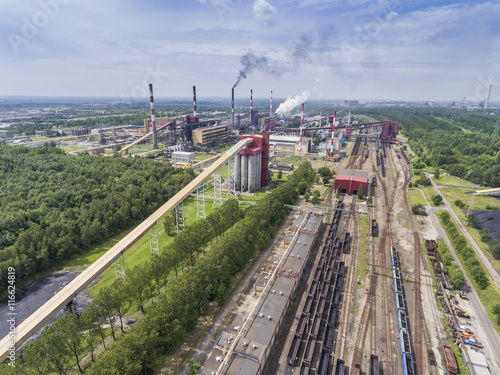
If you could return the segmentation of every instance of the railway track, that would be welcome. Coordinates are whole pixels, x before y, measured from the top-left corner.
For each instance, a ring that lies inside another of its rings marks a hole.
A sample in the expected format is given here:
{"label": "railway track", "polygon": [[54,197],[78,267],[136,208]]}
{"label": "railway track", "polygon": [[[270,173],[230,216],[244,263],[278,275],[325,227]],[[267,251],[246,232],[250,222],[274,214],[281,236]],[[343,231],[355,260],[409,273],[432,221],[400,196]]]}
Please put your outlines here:
{"label": "railway track", "polygon": [[370,278],[370,285],[366,301],[363,307],[361,318],[354,346],[351,368],[355,369],[356,364],[367,373],[368,360],[364,360],[364,355],[367,336],[370,332],[371,354],[377,351],[378,345],[377,339],[379,335],[377,328],[377,303],[377,288],[379,284],[382,285],[382,299],[384,306],[384,311],[385,317],[384,321],[385,327],[387,356],[386,361],[386,374],[396,374],[392,344],[392,334],[391,329],[392,325],[389,293],[387,282],[383,280],[379,283],[378,275],[375,271],[376,266],[387,267],[387,255],[393,245],[392,226],[391,220],[400,172],[398,171],[392,181],[386,181],[387,178],[382,178],[378,170],[376,170],[377,180],[377,185],[382,188],[386,219],[382,227],[378,249],[373,260],[374,265]]}
{"label": "railway track", "polygon": [[[413,337],[414,355],[417,372],[419,374],[423,374],[427,373],[426,368],[427,360],[427,347],[431,342],[429,333],[423,312],[421,293],[421,279],[420,274],[423,272],[429,273],[428,266],[425,257],[424,250],[422,246],[420,236],[418,232],[408,199],[407,194],[407,187],[412,177],[413,173],[407,162],[407,159],[403,156],[400,160],[401,167],[405,174],[403,190],[403,199],[405,207],[409,217],[410,224],[412,229],[415,247],[414,255],[414,269],[413,298],[414,302],[413,311],[413,320],[412,324],[413,332]],[[436,369],[431,367],[431,372],[435,375]],[[443,336],[442,331],[439,335]]]}

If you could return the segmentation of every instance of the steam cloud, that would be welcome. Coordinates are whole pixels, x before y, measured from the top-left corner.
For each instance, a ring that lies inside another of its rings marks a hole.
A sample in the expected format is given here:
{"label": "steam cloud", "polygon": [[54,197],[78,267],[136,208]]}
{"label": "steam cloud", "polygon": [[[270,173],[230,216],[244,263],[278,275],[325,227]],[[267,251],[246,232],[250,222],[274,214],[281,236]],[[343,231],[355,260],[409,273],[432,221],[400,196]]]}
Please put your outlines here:
{"label": "steam cloud", "polygon": [[239,74],[233,87],[234,88],[239,84],[242,79],[246,79],[248,74],[252,73],[255,70],[275,76],[279,75],[283,71],[279,67],[271,65],[267,57],[263,56],[256,56],[251,51],[241,57],[241,62],[243,66],[240,70]]}
{"label": "steam cloud", "polygon": [[307,101],[307,100],[311,94],[308,90],[304,90],[302,93],[293,97],[289,96],[286,100],[285,102],[281,103],[277,110],[276,109],[276,114],[283,115],[290,112],[295,108],[303,103]]}

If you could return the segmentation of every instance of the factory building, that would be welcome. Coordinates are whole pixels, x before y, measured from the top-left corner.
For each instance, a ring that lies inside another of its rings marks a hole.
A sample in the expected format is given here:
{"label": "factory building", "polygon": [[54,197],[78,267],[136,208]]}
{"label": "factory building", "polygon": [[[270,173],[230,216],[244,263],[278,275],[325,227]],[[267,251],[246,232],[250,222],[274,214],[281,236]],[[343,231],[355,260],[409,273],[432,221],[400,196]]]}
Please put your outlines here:
{"label": "factory building", "polygon": [[[254,296],[260,296],[267,287],[267,294],[262,297],[262,301],[257,310],[252,316],[246,314],[238,313],[216,341],[215,348],[204,363],[199,374],[206,375],[215,374],[221,366],[224,355],[239,335],[233,354],[226,365],[222,367],[220,374],[231,375],[241,374],[250,375],[257,375],[262,373],[272,352],[273,345],[280,330],[289,330],[290,326],[284,326],[283,321],[288,308],[299,284],[322,222],[322,216],[314,213],[308,213],[304,224],[301,228],[295,241],[283,259],[275,255],[265,266],[264,270],[258,277],[254,285]],[[304,219],[303,214],[295,220],[295,233]],[[270,277],[276,272],[274,277]]]}
{"label": "factory building", "polygon": [[[161,126],[166,125],[169,121],[168,115],[164,117],[156,117],[156,126],[157,128]],[[147,134],[148,133],[152,130],[151,127],[151,119],[144,119],[144,130]]]}
{"label": "factory building", "polygon": [[336,191],[340,185],[342,193],[353,194],[357,194],[360,187],[362,184],[363,188],[364,194],[366,194],[368,182],[368,172],[360,170],[350,169],[340,169],[336,177],[334,187]]}
{"label": "factory building", "polygon": [[384,140],[391,140],[389,141],[396,140],[396,139],[398,131],[399,123],[385,120],[384,122],[383,120],[381,139]]}
{"label": "factory building", "polygon": [[207,147],[211,147],[226,142],[228,138],[228,126],[224,125],[218,126],[213,126],[198,128],[192,130],[192,141],[194,146]]}
{"label": "factory building", "polygon": [[235,187],[237,191],[244,191],[254,192],[261,187],[265,187],[268,185],[269,177],[269,135],[265,133],[261,135],[256,134],[240,136],[240,139],[253,138],[253,142],[249,144],[235,156],[234,168],[235,174]]}
{"label": "factory building", "polygon": [[[274,134],[270,136],[270,143],[272,148],[281,149],[292,152],[299,153],[300,149],[300,137],[296,136],[290,136],[274,135]],[[311,138],[302,137],[302,152],[310,152],[311,144]]]}
{"label": "factory building", "polygon": [[193,152],[176,151],[172,153],[172,161],[171,159],[172,164],[179,163],[184,163],[193,164],[196,162],[195,159],[195,153]]}

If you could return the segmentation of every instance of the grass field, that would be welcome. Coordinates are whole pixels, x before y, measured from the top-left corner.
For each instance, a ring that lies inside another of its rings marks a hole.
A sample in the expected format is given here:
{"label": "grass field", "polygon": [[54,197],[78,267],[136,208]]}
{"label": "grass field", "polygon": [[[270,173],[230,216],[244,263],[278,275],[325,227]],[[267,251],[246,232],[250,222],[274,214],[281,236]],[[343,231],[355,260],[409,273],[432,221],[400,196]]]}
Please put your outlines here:
{"label": "grass field", "polygon": [[[125,265],[126,269],[131,269],[137,265],[142,264],[148,260],[151,256],[149,240],[149,233],[137,241],[124,255]],[[103,287],[110,285],[115,281],[116,277],[115,265],[113,264],[99,277],[99,281],[88,289],[87,292],[93,299],[97,296],[99,290]],[[188,226],[195,222],[197,209],[196,204],[196,198],[190,197],[184,201],[185,225]],[[88,260],[96,259],[106,251],[110,249],[121,238],[117,237],[98,248],[99,250],[93,251]],[[160,249],[173,242],[174,236],[170,237],[164,232],[162,223],[159,223],[158,228],[159,233],[158,237]],[[213,201],[206,198],[206,214],[208,215],[213,212],[212,205]],[[126,235],[126,232],[119,236]]]}
{"label": "grass field", "polygon": [[428,205],[427,204],[422,193],[419,189],[409,189],[407,194],[410,205],[418,204],[422,204],[424,206]]}
{"label": "grass field", "polygon": [[437,179],[432,176],[432,179],[436,184],[441,185],[453,187],[469,188],[473,188],[473,184],[470,182],[459,178],[454,176],[440,174],[440,177]]}
{"label": "grass field", "polygon": [[419,187],[425,195],[427,199],[427,200],[431,206],[435,207],[435,206],[432,201],[432,197],[435,195],[437,195],[433,188],[431,187],[425,187],[419,186]]}

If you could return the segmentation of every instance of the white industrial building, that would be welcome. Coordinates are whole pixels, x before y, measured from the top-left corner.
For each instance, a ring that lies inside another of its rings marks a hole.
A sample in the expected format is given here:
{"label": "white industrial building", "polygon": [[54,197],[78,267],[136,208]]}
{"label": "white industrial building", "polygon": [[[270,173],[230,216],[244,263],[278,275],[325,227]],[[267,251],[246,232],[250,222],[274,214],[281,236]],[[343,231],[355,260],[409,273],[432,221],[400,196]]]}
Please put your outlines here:
{"label": "white industrial building", "polygon": [[186,163],[193,164],[196,162],[195,159],[195,153],[193,152],[189,152],[177,151],[172,153],[172,164],[179,163]]}
{"label": "white industrial building", "polygon": [[[300,149],[300,141],[299,143],[300,137],[298,136],[278,135],[270,135],[270,147],[272,148],[299,153]],[[307,137],[302,137],[302,152],[310,152],[311,142],[311,138]]]}

